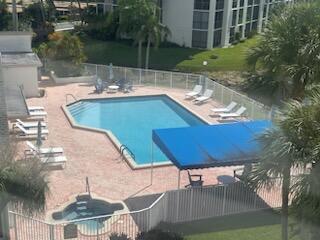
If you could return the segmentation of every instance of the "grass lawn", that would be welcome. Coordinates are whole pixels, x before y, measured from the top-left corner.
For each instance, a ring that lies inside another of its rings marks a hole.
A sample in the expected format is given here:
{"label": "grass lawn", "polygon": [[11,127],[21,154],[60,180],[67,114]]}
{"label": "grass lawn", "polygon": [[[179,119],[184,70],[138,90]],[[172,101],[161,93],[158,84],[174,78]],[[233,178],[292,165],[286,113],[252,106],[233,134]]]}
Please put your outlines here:
{"label": "grass lawn", "polygon": [[[277,211],[267,210],[266,211],[252,212],[250,213],[219,217],[203,220],[195,221],[187,223],[170,225],[164,224],[159,227],[183,234],[187,240],[281,240],[281,232],[280,217]],[[298,237],[291,237],[290,240],[298,240]]]}
{"label": "grass lawn", "polygon": [[[152,48],[150,56],[150,68],[169,70],[177,70],[190,72],[213,71],[244,71],[248,69],[245,63],[245,58],[248,48],[255,46],[257,42],[257,38],[253,38],[230,48],[218,48],[211,50],[192,49],[188,48],[170,47],[162,47],[156,50]],[[137,61],[137,47],[133,47],[130,43],[124,42],[100,41],[87,38],[83,39],[85,46],[85,52],[88,58],[88,62],[100,64],[109,64],[111,61],[114,65],[136,67]],[[203,65],[203,61],[208,61],[208,66],[204,67]],[[145,57],[145,49],[143,49],[143,60]],[[217,59],[212,59],[213,55],[217,56]]]}

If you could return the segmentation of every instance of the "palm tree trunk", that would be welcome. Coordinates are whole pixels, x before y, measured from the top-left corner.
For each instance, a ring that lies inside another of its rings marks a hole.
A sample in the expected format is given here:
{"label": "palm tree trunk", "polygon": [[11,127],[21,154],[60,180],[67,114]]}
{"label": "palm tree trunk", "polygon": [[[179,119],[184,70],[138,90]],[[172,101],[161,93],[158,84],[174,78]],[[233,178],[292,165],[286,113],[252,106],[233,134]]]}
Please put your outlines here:
{"label": "palm tree trunk", "polygon": [[146,51],[146,57],[145,68],[148,69],[149,67],[149,63],[150,49],[151,40],[150,37],[148,39]]}
{"label": "palm tree trunk", "polygon": [[138,45],[138,62],[137,67],[140,68],[141,68],[142,64],[142,40],[139,40]]}
{"label": "palm tree trunk", "polygon": [[46,20],[44,6],[43,0],[40,1],[40,7],[41,5],[40,9],[42,17],[42,21],[44,27],[45,25]]}
{"label": "palm tree trunk", "polygon": [[81,26],[83,26],[84,19],[81,6],[80,0],[77,0],[79,10],[79,14],[81,21]]}
{"label": "palm tree trunk", "polygon": [[9,142],[9,130],[8,123],[7,108],[5,94],[5,90],[4,81],[2,75],[2,70],[0,65],[0,147],[3,146],[7,146],[7,145]]}
{"label": "palm tree trunk", "polygon": [[18,22],[17,9],[16,0],[12,0],[12,19],[13,27],[13,31],[18,31]]}
{"label": "palm tree trunk", "polygon": [[288,218],[289,204],[289,200],[290,180],[290,166],[289,166],[283,170],[283,174],[282,191],[282,214],[281,218],[282,230],[282,240],[288,240]]}

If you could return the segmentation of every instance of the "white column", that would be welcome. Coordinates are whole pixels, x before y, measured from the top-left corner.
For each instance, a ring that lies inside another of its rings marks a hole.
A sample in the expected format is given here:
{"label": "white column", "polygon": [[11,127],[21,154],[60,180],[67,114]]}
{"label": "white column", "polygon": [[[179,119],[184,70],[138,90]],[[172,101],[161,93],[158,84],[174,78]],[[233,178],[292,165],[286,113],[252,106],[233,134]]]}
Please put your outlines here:
{"label": "white column", "polygon": [[261,33],[262,29],[263,16],[263,12],[265,3],[265,0],[260,0],[259,6],[259,10],[258,23],[257,32],[260,33]]}
{"label": "white column", "polygon": [[215,6],[216,0],[210,0],[209,16],[208,23],[208,29],[207,44],[207,48],[210,49],[212,48],[213,44],[213,36],[214,22],[215,10]]}
{"label": "white column", "polygon": [[232,13],[232,1],[230,0],[226,0],[228,1],[224,1],[224,12],[223,17],[222,32],[221,45],[222,47],[230,45],[229,44],[230,32],[230,28]]}

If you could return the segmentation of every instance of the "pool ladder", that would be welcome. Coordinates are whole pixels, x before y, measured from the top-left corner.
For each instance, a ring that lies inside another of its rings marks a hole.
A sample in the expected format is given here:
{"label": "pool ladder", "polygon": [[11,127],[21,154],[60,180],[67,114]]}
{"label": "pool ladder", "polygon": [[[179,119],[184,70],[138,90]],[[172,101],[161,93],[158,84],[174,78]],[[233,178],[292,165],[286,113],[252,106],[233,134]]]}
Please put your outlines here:
{"label": "pool ladder", "polygon": [[123,143],[120,147],[120,152],[122,157],[124,155],[124,151],[126,150],[132,158],[134,160],[135,160],[135,156],[133,152],[124,144]]}
{"label": "pool ladder", "polygon": [[66,100],[66,104],[68,104],[68,96],[72,97],[74,101],[74,102],[78,101],[76,97],[72,94],[69,93],[65,95]]}

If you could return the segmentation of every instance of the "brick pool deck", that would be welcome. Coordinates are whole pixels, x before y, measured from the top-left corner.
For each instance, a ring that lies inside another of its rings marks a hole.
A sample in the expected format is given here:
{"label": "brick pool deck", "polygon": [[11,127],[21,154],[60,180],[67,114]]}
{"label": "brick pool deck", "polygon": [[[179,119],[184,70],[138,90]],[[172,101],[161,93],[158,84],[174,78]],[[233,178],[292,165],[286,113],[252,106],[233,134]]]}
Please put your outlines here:
{"label": "brick pool deck", "polygon": [[[101,98],[161,94],[166,94],[173,98],[212,124],[217,123],[216,119],[209,116],[210,108],[218,106],[216,102],[210,101],[201,105],[195,105],[189,100],[184,99],[185,91],[176,89],[158,88],[143,86],[135,87],[133,92],[129,93],[109,93],[97,94],[93,93],[94,87],[87,84],[79,84],[57,85],[48,82],[41,84],[46,93],[44,97],[40,98],[32,98],[27,100],[28,106],[44,106],[48,114],[47,118],[49,133],[48,139],[44,141],[43,146],[62,146],[68,160],[65,168],[60,170],[50,171],[49,176],[49,181],[50,193],[47,200],[47,210],[50,211],[59,207],[76,195],[86,191],[85,178],[89,177],[91,191],[100,197],[115,200],[123,200],[132,196],[151,194],[177,189],[178,169],[173,166],[161,167],[153,169],[153,182],[150,186],[151,174],[151,169],[132,170],[129,166],[126,161],[121,158],[119,152],[105,134],[72,128],[61,107],[66,104],[66,94],[71,93],[77,98]],[[204,184],[209,185],[218,184],[217,177],[221,175],[227,175],[232,176],[234,167],[222,167],[202,170],[193,170],[192,173],[199,174],[203,174]],[[184,187],[188,182],[187,174],[184,170],[181,174],[181,187]]]}

